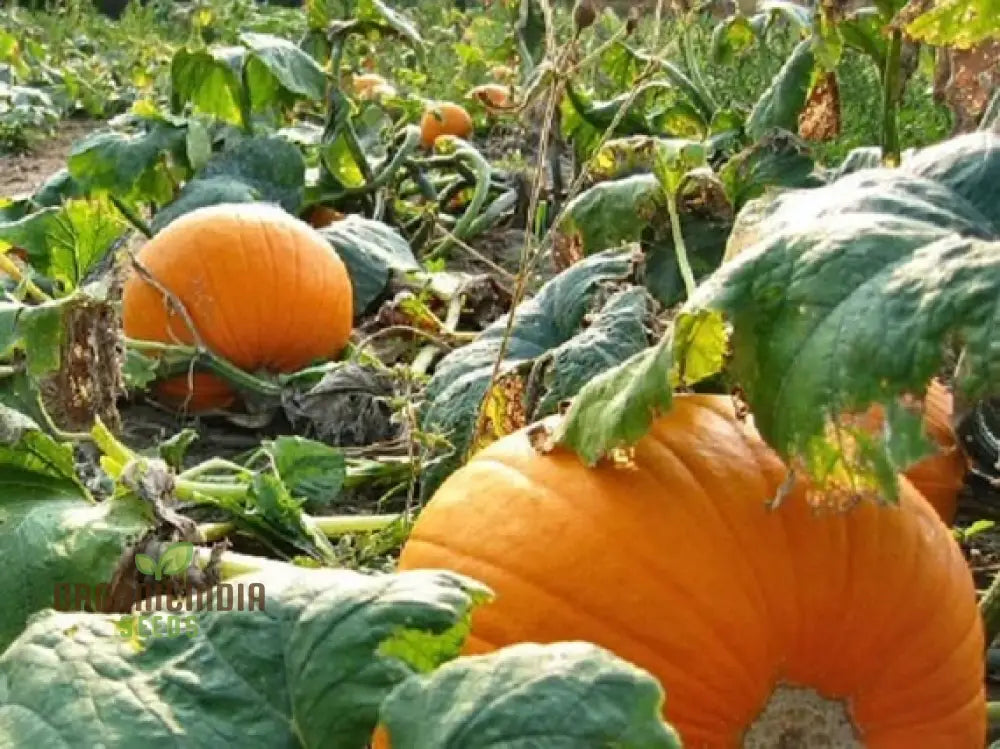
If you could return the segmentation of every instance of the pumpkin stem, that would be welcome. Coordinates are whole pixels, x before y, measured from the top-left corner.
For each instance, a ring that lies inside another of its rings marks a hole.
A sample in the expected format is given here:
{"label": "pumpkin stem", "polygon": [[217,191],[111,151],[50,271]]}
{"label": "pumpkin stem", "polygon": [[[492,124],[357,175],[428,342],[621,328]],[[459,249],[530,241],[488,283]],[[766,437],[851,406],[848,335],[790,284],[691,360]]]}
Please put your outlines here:
{"label": "pumpkin stem", "polygon": [[774,690],[764,708],[745,733],[742,744],[743,749],[771,749],[775,747],[784,747],[788,749],[807,749],[818,746],[834,746],[846,749],[862,749],[863,745],[859,739],[845,703],[840,700],[827,699],[811,688],[780,684]]}

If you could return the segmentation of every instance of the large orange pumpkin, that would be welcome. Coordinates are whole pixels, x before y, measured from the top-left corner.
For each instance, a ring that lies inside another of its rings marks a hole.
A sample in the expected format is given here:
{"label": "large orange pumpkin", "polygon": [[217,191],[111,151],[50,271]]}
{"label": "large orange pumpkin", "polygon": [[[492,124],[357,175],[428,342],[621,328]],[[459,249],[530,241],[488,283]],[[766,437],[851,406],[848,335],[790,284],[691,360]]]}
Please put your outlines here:
{"label": "large orange pumpkin", "polygon": [[420,122],[421,136],[422,145],[427,148],[432,147],[437,138],[443,135],[451,135],[463,138],[469,137],[473,129],[473,123],[470,115],[462,106],[449,102],[439,102],[431,105],[424,113]]}
{"label": "large orange pumpkin", "polygon": [[[956,514],[958,499],[968,468],[966,460],[961,450],[951,422],[953,411],[953,397],[951,391],[935,378],[929,385],[923,400],[923,419],[926,432],[937,444],[937,452],[918,462],[905,471],[905,475],[938,512],[942,519],[949,524],[953,522]],[[880,429],[884,420],[883,410],[878,406],[873,406],[865,415],[863,422],[871,429]]]}
{"label": "large orange pumpkin", "polygon": [[[161,287],[170,291],[185,307],[205,346],[218,355],[249,372],[291,372],[318,360],[336,356],[347,343],[352,327],[353,304],[351,283],[345,267],[333,248],[310,226],[275,206],[259,203],[217,205],[194,210],[167,226],[143,247],[136,257]],[[127,280],[123,292],[123,327],[128,338],[190,345],[195,341],[182,315],[173,310],[156,285],[134,272]],[[228,407],[236,398],[228,384],[209,373],[197,372],[191,389],[186,375],[162,382],[157,394],[175,405],[185,404],[193,411]]]}
{"label": "large orange pumpkin", "polygon": [[491,586],[498,598],[474,611],[467,653],[482,653],[516,642],[594,641],[653,673],[666,689],[665,717],[679,730],[687,747],[863,746],[872,749],[982,749],[985,733],[983,635],[971,575],[954,540],[929,503],[903,478],[899,507],[864,501],[841,513],[810,507],[801,481],[775,510],[767,506],[787,474],[781,461],[749,426],[737,419],[729,397],[682,395],[636,446],[631,462],[587,468],[567,450],[538,454],[526,429],[493,443],[450,477],[423,510],[401,555],[400,569],[441,568],[460,572]]}

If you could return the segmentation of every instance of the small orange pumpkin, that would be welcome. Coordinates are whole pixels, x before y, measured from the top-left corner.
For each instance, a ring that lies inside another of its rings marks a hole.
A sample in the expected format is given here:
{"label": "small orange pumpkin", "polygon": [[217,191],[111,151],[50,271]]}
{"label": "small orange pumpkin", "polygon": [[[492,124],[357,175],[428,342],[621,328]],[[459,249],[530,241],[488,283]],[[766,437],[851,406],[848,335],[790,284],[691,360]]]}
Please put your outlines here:
{"label": "small orange pumpkin", "polygon": [[722,396],[678,395],[668,413],[654,423],[626,463],[606,462],[591,470],[566,449],[539,454],[527,429],[492,443],[451,476],[422,511],[401,554],[399,569],[438,568],[465,574],[493,588],[496,599],[475,609],[466,653],[484,653],[517,642],[590,641],[655,674],[666,690],[665,717],[680,733],[686,746],[714,749],[755,746],[862,746],[872,749],[982,749],[986,727],[982,626],[971,576],[957,544],[930,504],[903,477],[899,507],[884,507],[865,500],[844,511],[820,511],[809,504],[806,482],[799,480],[777,509],[767,507],[787,475],[783,463]]}
{"label": "small orange pumpkin", "polygon": [[[953,411],[953,397],[951,391],[935,378],[929,385],[923,401],[923,421],[928,435],[937,445],[937,452],[914,464],[904,474],[937,511],[945,523],[952,524],[956,514],[959,494],[963,486],[968,467],[951,422]],[[875,405],[864,415],[862,423],[872,430],[880,429],[885,418],[881,406]]]}
{"label": "small orange pumpkin", "polygon": [[468,92],[468,97],[479,101],[488,108],[497,109],[503,109],[511,107],[511,92],[509,87],[497,84],[484,84],[475,87]]}
{"label": "small orange pumpkin", "polygon": [[[143,246],[136,258],[155,280],[183,304],[204,344],[213,352],[248,372],[292,372],[316,360],[334,358],[346,345],[352,328],[353,305],[352,288],[346,268],[333,248],[311,227],[277,207],[261,203],[215,205],[198,209],[174,221]],[[161,291],[141,275],[133,272],[124,284],[122,306],[124,333],[132,339],[191,345],[195,340],[182,315],[171,308]],[[166,401],[179,406],[191,396],[187,406],[192,412],[229,407],[237,398],[228,384],[211,373],[197,372],[190,388],[187,376],[179,376],[161,384],[156,391]]]}
{"label": "small orange pumpkin", "polygon": [[361,99],[368,100],[374,99],[385,96],[393,96],[397,93],[395,88],[390,84],[380,75],[371,73],[352,76],[352,88],[354,95]]}
{"label": "small orange pumpkin", "polygon": [[451,102],[441,102],[431,105],[423,114],[420,123],[422,145],[426,148],[431,148],[439,136],[446,135],[451,135],[461,138],[466,138],[472,133],[473,123],[470,114],[461,106]]}

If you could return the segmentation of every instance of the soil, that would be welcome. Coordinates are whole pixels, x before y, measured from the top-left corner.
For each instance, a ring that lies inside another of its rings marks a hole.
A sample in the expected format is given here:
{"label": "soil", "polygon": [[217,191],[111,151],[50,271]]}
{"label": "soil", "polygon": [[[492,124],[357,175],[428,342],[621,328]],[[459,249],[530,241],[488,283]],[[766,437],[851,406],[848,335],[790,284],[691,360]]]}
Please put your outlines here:
{"label": "soil", "polygon": [[21,197],[32,193],[45,182],[48,177],[65,167],[68,155],[73,143],[99,127],[102,123],[90,120],[62,121],[56,133],[26,153],[20,154],[0,154],[0,197],[12,198]]}

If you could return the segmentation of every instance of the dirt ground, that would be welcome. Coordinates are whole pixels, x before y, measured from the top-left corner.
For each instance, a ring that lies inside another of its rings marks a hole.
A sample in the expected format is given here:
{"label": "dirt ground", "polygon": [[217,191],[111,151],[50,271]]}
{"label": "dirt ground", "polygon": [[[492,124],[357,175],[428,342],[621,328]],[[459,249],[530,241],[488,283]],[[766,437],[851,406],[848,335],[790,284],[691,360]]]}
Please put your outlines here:
{"label": "dirt ground", "polygon": [[92,121],[62,121],[54,136],[44,141],[27,153],[13,155],[0,153],[0,198],[10,198],[32,193],[52,174],[65,166],[68,154],[73,143],[99,127],[103,123]]}

